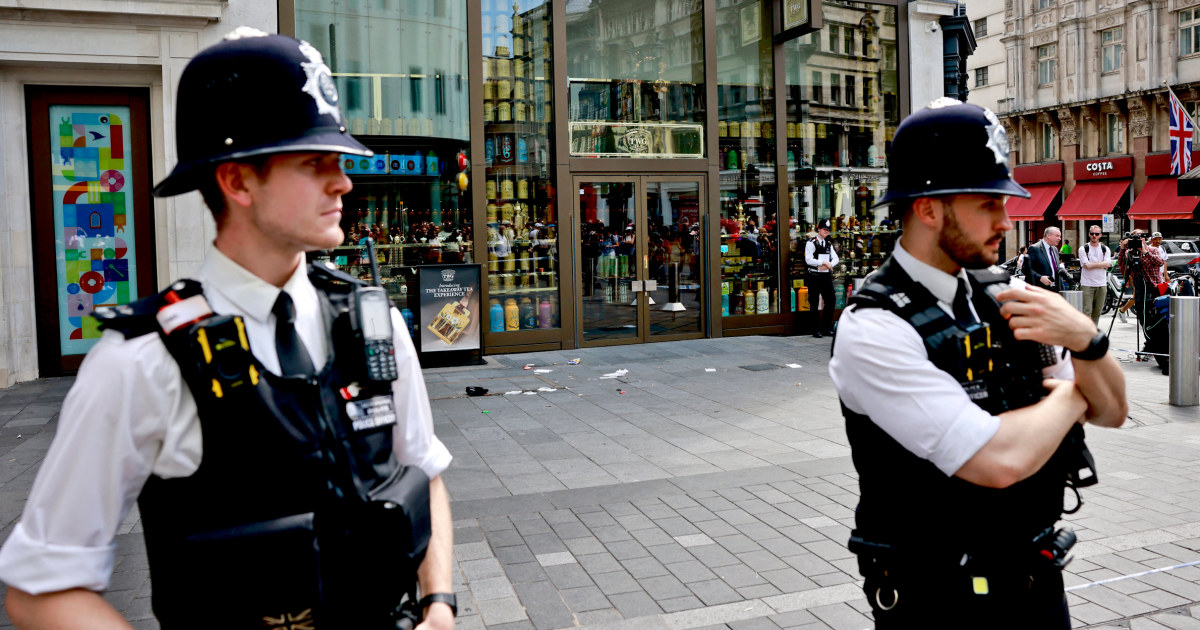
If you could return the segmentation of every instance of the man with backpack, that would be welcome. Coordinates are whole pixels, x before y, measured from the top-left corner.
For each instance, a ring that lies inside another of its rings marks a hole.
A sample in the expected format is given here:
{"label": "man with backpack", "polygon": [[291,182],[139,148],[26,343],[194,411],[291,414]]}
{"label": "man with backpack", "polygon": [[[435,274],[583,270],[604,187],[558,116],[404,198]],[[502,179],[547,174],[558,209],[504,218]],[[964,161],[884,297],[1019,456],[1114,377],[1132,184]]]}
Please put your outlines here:
{"label": "man with backpack", "polygon": [[1113,257],[1110,249],[1100,241],[1103,235],[1100,225],[1092,225],[1089,229],[1089,239],[1079,251],[1081,270],[1080,282],[1084,296],[1083,311],[1098,325],[1107,295],[1107,274],[1113,263]]}

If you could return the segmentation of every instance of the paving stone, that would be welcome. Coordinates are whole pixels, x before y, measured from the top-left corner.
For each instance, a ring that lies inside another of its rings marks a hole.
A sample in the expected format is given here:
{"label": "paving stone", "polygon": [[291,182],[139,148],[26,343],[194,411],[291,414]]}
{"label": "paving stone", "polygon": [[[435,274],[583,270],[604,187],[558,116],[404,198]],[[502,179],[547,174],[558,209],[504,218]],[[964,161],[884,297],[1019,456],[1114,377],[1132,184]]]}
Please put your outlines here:
{"label": "paving stone", "polygon": [[670,574],[670,571],[661,563],[651,557],[644,557],[621,560],[621,564],[637,579],[642,579]]}
{"label": "paving stone", "polygon": [[614,606],[621,614],[626,619],[658,614],[663,611],[650,596],[642,591],[615,594],[608,597]]}
{"label": "paving stone", "polygon": [[[524,606],[527,617],[538,630],[545,628],[560,628],[573,624],[573,619],[570,611],[565,604],[555,586],[546,581],[515,585],[515,590]],[[490,630],[491,624],[485,614],[484,619]]]}
{"label": "paving stone", "polygon": [[527,562],[518,564],[506,565],[504,568],[506,574],[510,581],[515,584],[536,582],[548,579],[548,577],[540,564],[536,562]]}
{"label": "paving stone", "polygon": [[600,573],[591,573],[590,576],[597,586],[604,594],[609,595],[639,591],[642,590],[637,580],[626,571],[621,570],[619,571]]}
{"label": "paving stone", "polygon": [[555,552],[557,553],[538,554],[536,557],[537,562],[544,567],[571,564],[577,562],[576,558],[568,552]]}
{"label": "paving stone", "polygon": [[557,587],[561,589],[572,588],[590,585],[593,583],[586,573],[578,564],[567,564],[554,566],[544,567],[546,573]]}
{"label": "paving stone", "polygon": [[478,604],[480,615],[485,623],[489,628],[497,625],[529,619],[525,608],[515,596],[511,598],[482,602]]}
{"label": "paving stone", "polygon": [[585,586],[574,588],[564,589],[559,592],[563,600],[574,613],[610,608],[610,604],[608,600],[597,586]]}
{"label": "paving stone", "polygon": [[697,597],[707,606],[712,606],[742,600],[741,596],[722,580],[713,579],[688,583],[687,586],[692,592]]}
{"label": "paving stone", "polygon": [[672,575],[659,576],[640,579],[639,584],[650,596],[657,600],[671,599],[681,597],[685,597],[691,593],[688,588],[680,581]]}

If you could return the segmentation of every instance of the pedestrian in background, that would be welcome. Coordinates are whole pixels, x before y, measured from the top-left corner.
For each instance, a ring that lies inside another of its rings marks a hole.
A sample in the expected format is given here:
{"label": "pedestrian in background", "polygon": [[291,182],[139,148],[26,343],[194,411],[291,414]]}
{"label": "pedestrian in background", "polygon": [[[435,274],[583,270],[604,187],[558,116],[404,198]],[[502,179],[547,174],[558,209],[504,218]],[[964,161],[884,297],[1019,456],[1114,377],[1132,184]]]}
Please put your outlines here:
{"label": "pedestrian in background", "polygon": [[1005,209],[1006,196],[1030,197],[1010,176],[1007,138],[1002,123],[986,108],[943,98],[901,122],[889,152],[888,191],[881,200],[903,218],[903,233],[890,257],[854,295],[840,322],[829,370],[840,397],[861,492],[849,549],[856,553],[877,628],[1070,628],[1061,570],[1075,535],[1055,525],[1064,509],[1064,489],[1088,484],[1082,422],[1119,427],[1127,415],[1124,376],[1095,325],[1055,293],[1014,281],[995,265],[1004,234],[1013,228]]}
{"label": "pedestrian in background", "polygon": [[1080,251],[1081,273],[1080,284],[1082,285],[1084,306],[1083,310],[1097,326],[1107,297],[1107,279],[1108,271],[1113,265],[1112,251],[1100,241],[1103,235],[1100,225],[1092,225],[1089,229],[1089,241],[1083,245]]}
{"label": "pedestrian in background", "polygon": [[[456,602],[452,590],[452,522],[442,474],[452,457],[434,434],[426,389],[414,349],[397,310],[349,276],[305,262],[305,253],[342,244],[342,197],[352,189],[338,154],[373,155],[345,131],[335,81],[318,51],[304,41],[243,28],[193,58],[178,81],[177,167],[153,191],[161,198],[199,190],[216,219],[217,237],[197,275],[129,306],[97,312],[104,334],[88,354],[62,407],[61,421],[21,517],[0,552],[0,578],[8,585],[7,608],[17,628],[130,628],[101,594],[112,578],[118,529],[137,499],[152,579],[152,607],[164,630],[203,628],[394,628],[400,619],[424,616],[423,630],[453,628]],[[355,330],[388,331],[369,347]]]}
{"label": "pedestrian in background", "polygon": [[1027,282],[1050,291],[1059,292],[1061,285],[1059,253],[1058,245],[1061,239],[1061,231],[1056,227],[1047,227],[1044,231],[1043,239],[1029,247],[1022,269]]}

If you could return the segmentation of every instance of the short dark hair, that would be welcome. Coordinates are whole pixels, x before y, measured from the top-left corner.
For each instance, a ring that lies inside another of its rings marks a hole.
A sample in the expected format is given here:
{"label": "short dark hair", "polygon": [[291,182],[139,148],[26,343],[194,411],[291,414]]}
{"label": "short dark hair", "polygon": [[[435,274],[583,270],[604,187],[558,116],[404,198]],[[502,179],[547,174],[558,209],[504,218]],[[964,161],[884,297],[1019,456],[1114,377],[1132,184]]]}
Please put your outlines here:
{"label": "short dark hair", "polygon": [[[198,188],[206,206],[210,209],[215,220],[219,221],[227,209],[224,195],[216,181],[215,176],[216,169],[221,164],[215,164],[209,168],[203,177],[204,182]],[[248,165],[260,178],[264,178],[269,174],[270,168],[269,160],[276,154],[265,154],[227,161]]]}

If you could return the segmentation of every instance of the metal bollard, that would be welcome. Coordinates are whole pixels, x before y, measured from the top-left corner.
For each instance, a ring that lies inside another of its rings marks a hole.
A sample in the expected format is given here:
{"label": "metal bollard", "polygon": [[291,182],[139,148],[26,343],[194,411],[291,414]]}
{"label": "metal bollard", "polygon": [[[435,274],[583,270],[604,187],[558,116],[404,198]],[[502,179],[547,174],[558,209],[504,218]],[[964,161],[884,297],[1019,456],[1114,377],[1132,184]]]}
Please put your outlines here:
{"label": "metal bollard", "polygon": [[1070,290],[1066,291],[1062,291],[1061,294],[1073,307],[1082,312],[1083,310],[1083,292],[1078,290]]}
{"label": "metal bollard", "polygon": [[1192,296],[1171,296],[1171,379],[1170,403],[1178,407],[1194,407],[1200,405],[1200,299]]}
{"label": "metal bollard", "polygon": [[1184,296],[1175,296],[1170,298],[1170,319],[1169,323],[1170,347],[1169,404],[1177,406],[1200,406],[1200,297]]}

